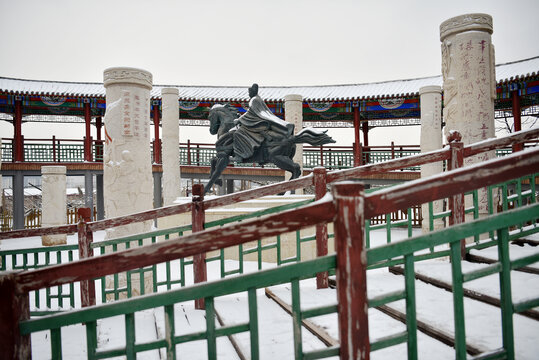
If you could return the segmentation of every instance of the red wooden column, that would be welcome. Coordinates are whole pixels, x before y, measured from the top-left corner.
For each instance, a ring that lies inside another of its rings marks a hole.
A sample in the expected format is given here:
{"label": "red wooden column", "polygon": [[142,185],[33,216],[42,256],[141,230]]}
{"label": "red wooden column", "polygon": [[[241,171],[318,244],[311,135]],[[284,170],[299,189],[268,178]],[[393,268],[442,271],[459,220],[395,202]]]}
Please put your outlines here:
{"label": "red wooden column", "polygon": [[360,147],[361,149],[360,136],[360,123],[359,102],[357,106],[353,108],[354,112],[354,150],[353,148],[354,156],[354,167],[360,166],[361,164],[361,154]]}
{"label": "red wooden column", "polygon": [[[512,110],[514,121],[514,131],[516,132],[521,130],[522,129],[521,124],[521,111],[520,98],[518,90],[519,89],[512,91]],[[512,146],[513,152],[519,151],[523,150],[523,145],[524,144],[520,143],[519,144],[515,144]]]}
{"label": "red wooden column", "polygon": [[[327,226],[324,222],[324,224],[316,224],[316,241],[317,257],[324,256],[328,254],[328,235]],[[326,169],[322,167],[316,167],[314,171],[315,200],[319,200],[326,195]],[[328,288],[328,272],[317,273],[317,289]]]}
{"label": "red wooden column", "polygon": [[101,116],[97,116],[99,117],[96,117],[96,143],[98,146],[96,150],[96,156],[97,158],[96,160],[97,162],[99,158],[101,162],[102,161],[103,155],[103,143],[102,139],[101,130],[103,125]]}
{"label": "red wooden column", "polygon": [[160,116],[159,105],[154,103],[153,107],[153,111],[154,131],[154,149],[153,147],[154,153],[154,163],[159,164],[161,163],[161,143],[159,135],[159,128]]}
{"label": "red wooden column", "polygon": [[342,182],[334,185],[332,191],[337,212],[334,223],[335,241],[337,256],[337,265],[336,274],[339,322],[340,354],[340,359],[370,359],[370,348],[368,326],[367,277],[366,278],[367,262],[365,245],[364,196],[364,185],[356,182]]}
{"label": "red wooden column", "polygon": [[13,121],[14,129],[14,139],[13,150],[14,154],[13,159],[16,162],[20,162],[24,161],[24,147],[23,142],[24,140],[22,134],[22,99],[16,99],[15,102],[14,117]]}
{"label": "red wooden column", "polygon": [[365,163],[368,164],[370,160],[369,157],[370,152],[368,151],[369,141],[368,134],[369,130],[368,125],[368,121],[364,121],[361,125],[362,125],[363,139],[363,145],[366,149],[367,147],[366,159]]}
{"label": "red wooden column", "polygon": [[[205,216],[205,212],[203,204],[204,196],[204,188],[202,184],[194,184],[192,190],[193,197],[192,198],[192,233],[199,232],[204,230]],[[207,254],[203,253],[193,256],[194,283],[207,282],[207,272],[205,259]],[[205,309],[205,304],[204,299],[197,299],[195,302],[195,309]]]}
{"label": "red wooden column", "polygon": [[[450,158],[448,162],[447,170],[450,171],[462,167],[464,159],[463,154],[463,144],[461,135],[457,132],[452,132],[447,138],[450,148]],[[465,219],[465,209],[464,194],[458,194],[448,198],[448,207],[451,212],[451,215],[449,219],[449,224],[450,226],[463,223]],[[461,255],[464,259],[465,253],[465,239],[461,239]]]}
{"label": "red wooden column", "polygon": [[[79,208],[77,212],[79,217],[78,230],[79,259],[89,258],[93,257],[93,250],[91,247],[93,240],[93,235],[92,231],[88,230],[87,223],[91,221],[91,208]],[[93,280],[87,280],[85,281],[81,281],[80,285],[81,299],[82,308],[96,304],[95,299],[95,284]]]}
{"label": "red wooden column", "polygon": [[31,344],[30,335],[20,336],[19,322],[30,318],[29,298],[28,293],[18,293],[16,289],[17,285],[15,279],[15,274],[6,273],[5,275],[0,275],[0,320],[0,348],[2,351],[1,357],[5,359],[31,359]]}
{"label": "red wooden column", "polygon": [[93,160],[92,153],[92,149],[91,126],[91,113],[89,99],[83,99],[86,101],[83,108],[84,112],[85,125],[85,129],[84,152],[84,157],[85,161],[90,162]]}

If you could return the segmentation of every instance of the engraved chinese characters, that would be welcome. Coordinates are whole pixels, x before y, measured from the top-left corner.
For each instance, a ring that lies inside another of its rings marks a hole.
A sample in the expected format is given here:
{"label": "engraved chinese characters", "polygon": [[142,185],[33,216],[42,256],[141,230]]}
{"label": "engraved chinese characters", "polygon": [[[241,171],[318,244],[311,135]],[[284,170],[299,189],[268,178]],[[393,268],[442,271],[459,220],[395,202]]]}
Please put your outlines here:
{"label": "engraved chinese characters", "polygon": [[[464,144],[468,144],[495,137],[494,115],[495,85],[494,47],[491,43],[491,36],[493,29],[491,16],[486,14],[467,14],[446,20],[440,26],[440,39],[442,43],[442,67],[444,95],[444,107],[443,114],[446,125],[445,129],[446,135],[452,130],[456,130],[461,133]],[[494,153],[485,153],[465,159],[465,165],[487,160],[494,157]],[[480,212],[487,212],[487,197],[485,191],[479,191],[479,202]]]}
{"label": "engraved chinese characters", "polygon": [[[151,209],[153,205],[153,183],[150,153],[149,122],[150,92],[152,85],[151,74],[143,70],[128,68],[112,68],[104,71],[104,83],[106,90],[107,109],[105,119],[104,182],[105,216],[110,218]],[[107,238],[113,238],[148,231],[152,228],[150,222],[144,222],[121,227],[107,232]]]}

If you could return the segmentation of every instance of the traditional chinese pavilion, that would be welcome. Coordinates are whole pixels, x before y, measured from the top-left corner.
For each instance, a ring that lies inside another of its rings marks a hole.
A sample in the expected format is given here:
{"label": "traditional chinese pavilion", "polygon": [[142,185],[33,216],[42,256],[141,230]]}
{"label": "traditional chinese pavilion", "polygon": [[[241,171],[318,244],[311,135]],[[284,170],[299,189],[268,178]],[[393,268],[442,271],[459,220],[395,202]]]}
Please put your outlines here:
{"label": "traditional chinese pavilion", "polygon": [[[284,97],[289,94],[301,94],[303,98],[303,118],[304,126],[324,128],[353,128],[355,133],[354,158],[360,150],[360,131],[363,132],[363,146],[369,146],[368,130],[376,127],[420,125],[420,105],[419,88],[434,85],[442,86],[442,75],[430,77],[360,84],[292,87],[260,87],[259,94],[277,116],[284,117]],[[17,164],[25,166],[24,151],[24,138],[21,126],[23,122],[67,123],[83,123],[87,126],[84,140],[84,162],[72,167],[72,174],[88,176],[87,185],[91,187],[93,174],[99,176],[101,166],[92,155],[92,145],[102,142],[102,119],[106,111],[105,89],[102,83],[90,83],[32,80],[0,77],[0,120],[11,122],[15,128],[10,158],[12,165],[6,172],[8,164],[4,161],[1,174],[14,177],[40,173],[36,169],[19,168]],[[496,88],[495,115],[497,119],[511,117],[515,118],[515,130],[519,130],[521,115],[539,117],[539,56],[532,58],[496,65],[497,84]],[[161,114],[161,88],[177,87],[179,91],[179,126],[209,126],[208,115],[209,109],[215,104],[229,103],[235,106],[239,112],[244,112],[248,104],[248,95],[245,87],[210,86],[154,85],[151,94],[150,116],[154,127],[155,139],[159,139],[159,121]],[[153,150],[154,164],[160,164],[160,141],[155,141]],[[97,139],[91,139],[91,125],[96,127]],[[21,187],[22,180],[13,181],[14,187]],[[97,184],[99,197],[100,183],[98,178]]]}

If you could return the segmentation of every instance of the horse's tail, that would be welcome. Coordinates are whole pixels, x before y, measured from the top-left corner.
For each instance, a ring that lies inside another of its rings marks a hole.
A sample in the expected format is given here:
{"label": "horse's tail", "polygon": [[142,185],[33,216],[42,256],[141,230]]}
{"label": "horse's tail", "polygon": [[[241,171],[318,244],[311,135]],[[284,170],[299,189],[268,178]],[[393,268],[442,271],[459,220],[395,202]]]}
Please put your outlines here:
{"label": "horse's tail", "polygon": [[314,146],[319,146],[330,143],[335,143],[336,141],[332,139],[328,134],[327,136],[327,130],[323,131],[319,131],[312,128],[306,128],[302,130],[292,138],[292,142],[296,144],[307,143]]}

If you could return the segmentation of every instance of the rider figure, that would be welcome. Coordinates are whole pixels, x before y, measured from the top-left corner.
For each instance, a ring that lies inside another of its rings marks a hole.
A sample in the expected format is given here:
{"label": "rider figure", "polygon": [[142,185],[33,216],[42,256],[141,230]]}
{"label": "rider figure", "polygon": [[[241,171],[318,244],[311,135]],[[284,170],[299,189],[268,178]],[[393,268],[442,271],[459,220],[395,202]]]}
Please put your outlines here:
{"label": "rider figure", "polygon": [[237,129],[234,133],[234,147],[235,161],[240,162],[251,157],[264,141],[278,141],[291,135],[294,131],[294,124],[282,120],[272,113],[258,94],[258,85],[254,84],[249,89],[250,102],[248,110],[234,122],[237,124]]}

